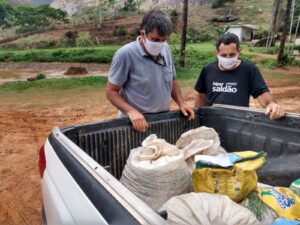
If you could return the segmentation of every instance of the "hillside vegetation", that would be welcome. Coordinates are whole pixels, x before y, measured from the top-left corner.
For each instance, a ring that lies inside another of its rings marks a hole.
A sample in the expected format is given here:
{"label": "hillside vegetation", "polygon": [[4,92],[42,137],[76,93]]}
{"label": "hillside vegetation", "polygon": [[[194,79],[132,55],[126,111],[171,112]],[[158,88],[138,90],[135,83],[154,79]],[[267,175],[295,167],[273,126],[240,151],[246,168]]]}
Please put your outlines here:
{"label": "hillside vegetation", "polygon": [[[125,5],[124,1],[109,0],[101,5],[101,18],[102,24],[100,24],[99,9],[94,0],[78,1],[66,0],[64,1],[55,1],[50,5],[67,11],[69,6],[75,7],[79,4],[87,3],[73,16],[69,17],[70,23],[51,25],[51,31],[40,32],[29,37],[21,38],[3,43],[0,47],[5,48],[18,48],[22,49],[33,48],[81,47],[88,46],[96,46],[106,44],[122,44],[134,40],[138,33],[138,27],[144,11],[162,5],[167,5],[164,9],[170,16],[174,24],[175,33],[172,38],[175,43],[179,43],[181,25],[181,16],[182,6],[181,1],[172,1],[172,5],[169,0],[160,1],[128,1]],[[269,0],[260,1],[258,0],[241,0],[234,2],[229,2],[221,7],[216,8],[212,8],[213,4],[201,4],[204,2],[209,3],[212,1],[194,0],[189,3],[188,34],[188,41],[191,43],[199,43],[205,41],[213,40],[223,32],[224,28],[232,24],[243,23],[251,23],[261,26],[257,32],[258,37],[266,36],[270,20],[273,1]],[[235,16],[238,20],[228,23],[224,23],[216,22],[217,19],[229,15]],[[7,30],[0,30],[0,41],[10,36],[6,33],[12,33],[13,29]],[[79,37],[80,37],[79,45],[75,40]],[[150,8],[150,2],[153,3]],[[140,2],[140,4],[135,3]]]}

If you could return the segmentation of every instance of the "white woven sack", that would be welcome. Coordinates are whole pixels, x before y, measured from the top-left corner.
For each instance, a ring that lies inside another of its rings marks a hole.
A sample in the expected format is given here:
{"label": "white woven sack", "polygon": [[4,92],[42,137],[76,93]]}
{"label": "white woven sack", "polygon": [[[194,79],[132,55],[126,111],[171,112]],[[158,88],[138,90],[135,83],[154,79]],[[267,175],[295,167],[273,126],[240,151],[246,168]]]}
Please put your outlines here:
{"label": "white woven sack", "polygon": [[163,205],[159,211],[166,210],[168,214],[168,218],[167,223],[171,225],[260,225],[260,223],[252,212],[246,208],[232,201],[228,196],[222,195],[213,194],[205,193],[193,193],[186,194],[179,196],[173,197]]}
{"label": "white woven sack", "polygon": [[184,154],[183,152],[178,150],[174,145],[171,145],[161,139],[157,139],[156,135],[152,135],[143,142],[143,147],[132,149],[122,174],[120,182],[151,207],[155,210],[159,209],[167,200],[174,196],[187,193],[190,187],[191,177],[185,161]]}
{"label": "white woven sack", "polygon": [[182,134],[180,138],[178,140],[176,144],[176,147],[184,152],[186,162],[191,173],[192,173],[195,168],[195,163],[194,156],[199,154],[204,155],[214,155],[223,154],[227,152],[220,146],[220,142],[219,137],[217,133],[213,128],[209,128],[204,126],[198,128],[190,130]]}
{"label": "white woven sack", "polygon": [[183,149],[194,141],[205,141],[203,140],[209,141],[213,141],[212,145],[207,146],[207,148],[202,148],[200,152],[196,154],[211,155],[225,154],[226,152],[220,145],[220,140],[218,134],[213,128],[209,128],[204,126],[198,128],[190,130],[182,134],[180,138],[178,140],[176,144],[176,148]]}

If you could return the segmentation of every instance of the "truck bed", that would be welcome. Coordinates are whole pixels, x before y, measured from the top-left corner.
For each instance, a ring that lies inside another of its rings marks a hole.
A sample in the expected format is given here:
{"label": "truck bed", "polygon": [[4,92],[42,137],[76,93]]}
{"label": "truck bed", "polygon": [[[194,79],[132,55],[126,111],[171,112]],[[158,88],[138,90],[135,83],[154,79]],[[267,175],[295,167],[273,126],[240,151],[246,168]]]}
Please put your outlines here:
{"label": "truck bed", "polygon": [[287,114],[284,118],[274,121],[265,116],[263,111],[240,107],[216,105],[212,107],[203,107],[196,111],[196,119],[190,122],[177,111],[152,115],[145,115],[150,127],[146,133],[135,132],[132,127],[128,119],[124,118],[105,122],[93,123],[63,128],[61,130],[67,137],[84,151],[92,158],[118,179],[120,178],[131,148],[132,149],[140,146],[144,138],[153,133],[171,143],[175,144],[180,135],[188,130],[202,126],[213,127],[218,133],[221,140],[221,144],[228,152],[245,150],[264,151],[268,154],[265,165],[258,172],[258,177],[260,182],[276,186],[289,186],[291,182],[298,178],[300,174],[300,116],[296,114]]}

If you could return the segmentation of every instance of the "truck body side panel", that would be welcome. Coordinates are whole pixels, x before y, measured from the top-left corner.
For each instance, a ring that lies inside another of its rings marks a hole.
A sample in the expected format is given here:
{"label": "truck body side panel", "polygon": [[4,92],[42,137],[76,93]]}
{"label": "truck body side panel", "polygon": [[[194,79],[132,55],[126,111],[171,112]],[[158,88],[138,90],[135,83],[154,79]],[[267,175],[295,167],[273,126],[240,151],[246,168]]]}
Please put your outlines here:
{"label": "truck body side panel", "polygon": [[46,160],[47,164],[42,181],[42,191],[44,202],[44,206],[48,224],[54,225],[69,224],[91,224],[108,225],[108,224],[94,206],[89,200],[86,195],[78,185],[72,176],[64,166],[61,160],[59,159],[49,141],[47,141],[45,146]]}
{"label": "truck body side panel", "polygon": [[[104,220],[108,224],[112,225],[116,224],[121,225],[132,225],[139,224],[135,219],[101,184],[79,163],[59,141],[59,140],[55,138],[54,134],[49,135],[49,142],[53,149],[52,154],[56,155],[58,159],[64,167],[56,171],[58,173],[62,171],[69,173],[75,183],[72,184],[72,189],[77,189],[81,191],[85,198],[80,201],[77,201],[78,199],[76,195],[70,195],[70,193],[64,190],[60,191],[61,196],[65,199],[70,198],[70,201],[77,205],[79,210],[82,210],[86,205],[90,205],[94,207],[93,211],[98,213],[98,218],[90,217],[91,213],[87,209],[86,213],[86,217],[79,216],[83,221],[76,224],[104,224]],[[72,211],[72,215],[77,214],[77,211],[69,210]],[[63,186],[61,182],[64,182],[61,180],[59,184],[60,187]],[[55,180],[59,179],[56,174]],[[77,215],[81,215],[79,211]]]}

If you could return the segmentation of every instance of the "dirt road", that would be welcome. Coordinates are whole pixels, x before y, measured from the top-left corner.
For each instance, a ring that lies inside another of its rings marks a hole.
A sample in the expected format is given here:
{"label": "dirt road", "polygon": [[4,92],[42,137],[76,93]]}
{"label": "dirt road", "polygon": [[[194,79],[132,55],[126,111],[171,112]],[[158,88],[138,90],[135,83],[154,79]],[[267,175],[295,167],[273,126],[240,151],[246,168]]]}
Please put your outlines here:
{"label": "dirt road", "polygon": [[[18,93],[4,96],[0,96],[0,224],[13,225],[31,225],[40,224],[41,206],[40,178],[38,171],[38,150],[45,141],[53,126],[63,126],[113,118],[116,114],[116,110],[105,99],[104,90],[94,90],[72,90],[56,92],[47,91],[39,93],[37,97],[35,93]],[[284,104],[289,112],[300,113],[300,76],[299,71],[290,71],[282,77],[278,78],[274,75],[277,71],[264,71],[271,74],[266,79],[272,91],[280,103]],[[186,100],[192,104],[194,97],[194,93],[191,88],[191,84],[184,84],[183,92]],[[252,100],[252,107],[258,104]],[[172,108],[176,108],[173,103]]]}

